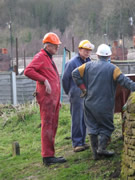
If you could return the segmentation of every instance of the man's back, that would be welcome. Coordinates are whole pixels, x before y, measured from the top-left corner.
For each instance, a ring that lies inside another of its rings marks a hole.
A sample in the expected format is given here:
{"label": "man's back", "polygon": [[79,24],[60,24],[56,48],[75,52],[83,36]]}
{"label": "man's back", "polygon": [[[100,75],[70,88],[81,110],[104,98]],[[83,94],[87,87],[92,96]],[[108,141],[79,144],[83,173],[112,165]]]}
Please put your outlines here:
{"label": "man's back", "polygon": [[[115,95],[116,83],[113,79],[113,74],[115,67],[113,64],[108,63],[108,62],[103,60],[99,60],[99,61],[87,63],[85,68],[84,79],[87,91],[87,96],[85,100],[85,102],[90,101],[90,105],[92,109],[97,109],[97,107],[99,111],[104,109],[106,113],[106,111],[110,111],[114,105],[114,99]],[[95,107],[94,105],[95,103]]]}

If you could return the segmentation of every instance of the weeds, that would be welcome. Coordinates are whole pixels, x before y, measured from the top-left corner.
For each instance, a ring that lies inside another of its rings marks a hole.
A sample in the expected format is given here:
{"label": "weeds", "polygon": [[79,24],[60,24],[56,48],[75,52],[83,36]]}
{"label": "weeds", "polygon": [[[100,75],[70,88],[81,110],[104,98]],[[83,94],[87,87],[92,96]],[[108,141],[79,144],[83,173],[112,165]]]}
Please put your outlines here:
{"label": "weeds", "polygon": [[38,106],[34,100],[32,103],[23,104],[23,105],[14,106],[10,105],[5,105],[4,107],[4,105],[0,107],[1,108],[0,115],[2,127],[4,127],[9,123],[14,123],[12,124],[16,123],[16,126],[19,122],[27,120],[30,117],[35,113],[38,113]]}
{"label": "weeds", "polygon": [[[42,160],[40,152],[41,150],[40,123],[40,119],[39,108],[35,102],[15,107],[10,105],[3,107],[3,111],[1,108],[0,125],[5,123],[4,128],[0,128],[0,180],[22,180],[27,179],[31,180],[35,179],[40,180],[101,180],[113,180],[111,179],[120,180],[120,173],[121,155],[123,144],[121,137],[121,124],[120,115],[115,115],[114,121],[116,129],[112,136],[112,140],[109,146],[109,149],[115,149],[116,155],[109,159],[102,159],[98,161],[94,161],[92,158],[92,154],[89,149],[85,151],[78,153],[74,153],[72,148],[71,133],[71,119],[69,105],[63,105],[60,111],[58,131],[56,137],[55,146],[56,156],[63,156],[67,159],[67,163],[53,165],[49,167],[44,167],[42,164]],[[12,157],[12,144],[13,140],[19,142],[20,146],[20,156]],[[86,142],[89,143],[89,139],[90,138],[86,137]]]}

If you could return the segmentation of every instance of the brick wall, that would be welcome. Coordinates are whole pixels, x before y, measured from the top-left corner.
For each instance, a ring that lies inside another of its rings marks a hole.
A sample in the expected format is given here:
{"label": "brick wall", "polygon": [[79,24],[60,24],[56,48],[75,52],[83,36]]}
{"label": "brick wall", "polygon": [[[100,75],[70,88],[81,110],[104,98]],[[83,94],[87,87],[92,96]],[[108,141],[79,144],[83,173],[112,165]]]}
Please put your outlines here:
{"label": "brick wall", "polygon": [[8,71],[10,67],[10,59],[9,55],[5,54],[0,54],[0,71]]}

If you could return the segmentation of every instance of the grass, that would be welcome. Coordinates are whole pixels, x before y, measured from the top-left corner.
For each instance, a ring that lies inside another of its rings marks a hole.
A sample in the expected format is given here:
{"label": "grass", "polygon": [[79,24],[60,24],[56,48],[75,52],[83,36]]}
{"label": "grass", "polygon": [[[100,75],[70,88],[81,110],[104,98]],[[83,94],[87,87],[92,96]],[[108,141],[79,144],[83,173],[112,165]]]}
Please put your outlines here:
{"label": "grass", "polygon": [[[45,168],[42,164],[42,160],[40,152],[41,151],[40,128],[40,120],[39,109],[37,105],[35,103],[19,106],[15,108],[10,105],[8,106],[0,106],[0,171],[0,180],[107,180],[120,179],[120,173],[121,157],[123,142],[121,139],[121,123],[120,114],[115,114],[114,122],[116,128],[112,136],[112,141],[108,147],[115,149],[116,154],[114,157],[107,159],[102,159],[98,161],[94,161],[92,158],[92,154],[90,150],[88,150],[78,153],[74,153],[72,148],[71,135],[71,121],[70,116],[69,105],[63,105],[60,111],[59,125],[56,137],[55,147],[56,151],[56,156],[64,156],[67,160],[67,162],[63,164],[55,164]],[[12,156],[12,144],[13,140],[19,142],[20,148],[20,156]],[[89,136],[86,137],[86,142],[89,143]]]}

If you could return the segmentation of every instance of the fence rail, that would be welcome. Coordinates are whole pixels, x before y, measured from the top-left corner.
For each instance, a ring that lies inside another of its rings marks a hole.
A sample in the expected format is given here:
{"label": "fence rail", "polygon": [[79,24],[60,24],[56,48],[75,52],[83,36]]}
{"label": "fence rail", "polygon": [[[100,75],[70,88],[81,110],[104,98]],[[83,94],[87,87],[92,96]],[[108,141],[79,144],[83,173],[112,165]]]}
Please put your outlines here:
{"label": "fence rail", "polygon": [[32,101],[34,97],[33,97],[32,93],[34,92],[36,84],[36,82],[24,76],[16,76],[14,72],[0,72],[0,104],[13,104],[15,105],[19,103],[20,104],[24,103],[28,101]]}
{"label": "fence rail", "polygon": [[[35,92],[36,82],[30,79],[23,75],[20,75],[16,76],[14,72],[0,72],[0,104],[14,104],[14,105],[18,104],[22,104],[28,101],[32,101],[34,99],[33,94],[34,90]],[[134,74],[135,72],[135,61],[112,61],[112,63],[118,66],[124,74]],[[66,96],[63,90],[62,97],[62,101],[64,102],[68,102],[68,99],[67,94]]]}
{"label": "fence rail", "polygon": [[[16,76],[14,72],[0,72],[0,104],[12,104],[14,105],[19,104],[23,104],[27,102],[28,101],[32,101],[34,99],[33,94],[34,90],[35,92],[36,82],[30,79],[23,75],[20,75]],[[68,97],[63,92],[63,102],[68,102]]]}
{"label": "fence rail", "polygon": [[112,63],[118,66],[124,74],[134,74],[135,72],[135,60],[127,60],[123,61],[117,60],[112,60]]}

